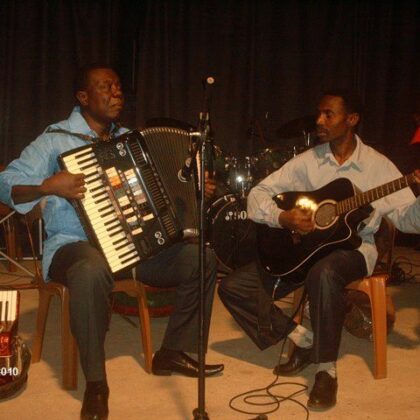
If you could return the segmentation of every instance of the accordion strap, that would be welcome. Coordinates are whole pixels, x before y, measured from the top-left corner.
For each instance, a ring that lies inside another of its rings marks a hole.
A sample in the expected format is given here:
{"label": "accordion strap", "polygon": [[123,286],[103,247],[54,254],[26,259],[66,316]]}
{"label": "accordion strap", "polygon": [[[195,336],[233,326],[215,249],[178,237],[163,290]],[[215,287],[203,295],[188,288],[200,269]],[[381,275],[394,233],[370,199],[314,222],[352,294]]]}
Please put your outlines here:
{"label": "accordion strap", "polygon": [[49,127],[46,131],[48,133],[55,133],[64,134],[80,138],[83,140],[88,141],[95,143],[101,140],[102,139],[83,134],[79,133],[70,132],[70,131],[64,129],[54,128]]}
{"label": "accordion strap", "polygon": [[83,140],[94,143],[98,143],[100,141],[110,141],[114,136],[120,125],[116,123],[115,124],[112,131],[109,136],[108,139],[104,139],[97,137],[95,137],[80,133],[75,133],[64,129],[48,127],[46,131],[48,133],[53,133],[64,134],[72,136],[77,137]]}

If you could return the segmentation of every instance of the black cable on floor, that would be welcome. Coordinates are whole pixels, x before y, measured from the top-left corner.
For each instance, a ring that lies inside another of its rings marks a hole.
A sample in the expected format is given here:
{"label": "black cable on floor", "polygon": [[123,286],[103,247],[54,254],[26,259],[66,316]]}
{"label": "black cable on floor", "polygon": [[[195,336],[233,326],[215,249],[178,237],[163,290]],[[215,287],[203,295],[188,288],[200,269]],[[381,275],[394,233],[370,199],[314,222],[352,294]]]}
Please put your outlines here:
{"label": "black cable on floor", "polygon": [[[268,386],[261,388],[253,389],[237,395],[231,398],[229,402],[229,407],[235,411],[244,414],[257,416],[248,420],[268,420],[268,414],[273,413],[280,409],[281,402],[289,401],[294,403],[303,408],[305,415],[305,420],[309,419],[309,411],[306,406],[294,398],[308,390],[308,386],[297,382],[278,382],[279,378],[279,374],[276,374],[276,378]],[[265,411],[247,411],[234,406],[234,402],[241,398],[242,403],[247,404],[250,406],[265,407],[273,406],[273,408],[268,409]],[[298,387],[299,389],[288,395],[278,395],[272,392],[274,388],[282,386],[291,386],[289,385]],[[290,318],[290,323],[291,323],[300,309],[304,302],[307,294],[304,292],[297,308]],[[282,341],[282,342],[278,364],[280,364],[286,340],[286,336]],[[262,402],[257,402],[262,399],[267,399],[270,401]],[[287,325],[286,330],[289,329]]]}
{"label": "black cable on floor", "polygon": [[[256,415],[256,416],[249,420],[257,420],[268,419],[267,415],[275,412],[280,409],[280,406],[282,402],[290,401],[302,407],[306,414],[305,419],[309,419],[309,411],[306,406],[294,398],[307,390],[309,386],[296,382],[278,382],[279,378],[277,374],[275,380],[266,387],[262,388],[253,389],[237,395],[232,398],[229,403],[229,407],[235,411],[243,414]],[[234,406],[235,400],[241,399],[242,403],[247,404],[250,406],[265,407],[274,406],[264,411],[248,411]],[[281,386],[295,386],[299,388],[297,390],[287,395],[274,394],[273,389]],[[281,358],[286,340],[284,338],[281,348],[279,362]],[[258,402],[263,399],[269,400],[264,402]]]}
{"label": "black cable on floor", "polygon": [[[420,281],[418,279],[420,275],[413,272],[414,267],[420,267],[420,265],[414,263],[408,258],[404,256],[400,256],[395,259],[392,265],[390,275],[389,284],[398,285],[404,283],[419,283]],[[405,271],[402,266],[407,267]]]}

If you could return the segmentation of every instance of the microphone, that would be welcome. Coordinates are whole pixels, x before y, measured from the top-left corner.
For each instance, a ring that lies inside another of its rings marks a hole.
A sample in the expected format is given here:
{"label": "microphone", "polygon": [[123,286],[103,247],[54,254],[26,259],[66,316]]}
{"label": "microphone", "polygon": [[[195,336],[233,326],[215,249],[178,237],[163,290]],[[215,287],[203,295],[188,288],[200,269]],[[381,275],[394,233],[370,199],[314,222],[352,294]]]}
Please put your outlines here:
{"label": "microphone", "polygon": [[204,86],[209,85],[213,85],[215,83],[215,79],[211,76],[209,76],[204,78],[203,79],[203,84]]}
{"label": "microphone", "polygon": [[185,163],[183,167],[179,170],[177,175],[179,180],[180,181],[185,183],[191,180],[192,173],[193,169],[192,161],[192,157],[188,157],[185,161]]}
{"label": "microphone", "polygon": [[203,101],[204,99],[203,107],[202,116],[204,116],[204,114],[208,114],[211,106],[212,93],[213,85],[215,84],[215,80],[212,76],[208,76],[203,78],[202,81],[204,92],[204,96]]}

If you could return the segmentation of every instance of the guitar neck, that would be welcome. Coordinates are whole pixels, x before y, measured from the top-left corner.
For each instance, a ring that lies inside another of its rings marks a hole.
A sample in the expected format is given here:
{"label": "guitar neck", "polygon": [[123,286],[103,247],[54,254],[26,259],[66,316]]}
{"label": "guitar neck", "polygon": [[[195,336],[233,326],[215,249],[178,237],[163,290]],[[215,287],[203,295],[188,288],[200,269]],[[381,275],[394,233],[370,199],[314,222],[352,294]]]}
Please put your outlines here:
{"label": "guitar neck", "polygon": [[362,193],[357,194],[353,196],[338,202],[337,205],[337,214],[343,214],[355,209],[359,208],[370,203],[407,187],[415,182],[414,174],[410,174],[400,178],[367,191]]}

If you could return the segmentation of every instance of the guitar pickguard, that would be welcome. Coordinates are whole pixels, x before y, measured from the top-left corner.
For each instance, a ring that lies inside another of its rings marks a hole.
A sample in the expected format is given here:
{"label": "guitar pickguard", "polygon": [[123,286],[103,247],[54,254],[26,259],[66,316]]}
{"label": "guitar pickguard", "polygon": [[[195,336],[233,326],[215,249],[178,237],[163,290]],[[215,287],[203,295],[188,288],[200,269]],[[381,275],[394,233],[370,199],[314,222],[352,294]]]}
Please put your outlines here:
{"label": "guitar pickguard", "polygon": [[314,221],[317,229],[324,230],[322,229],[327,229],[333,225],[338,219],[339,217],[336,211],[336,200],[324,200],[319,204],[317,209],[314,215]]}

